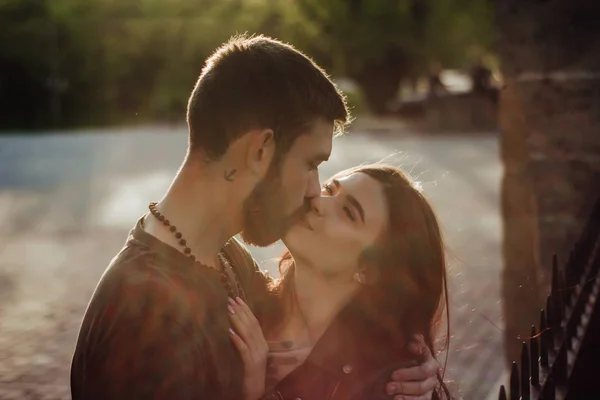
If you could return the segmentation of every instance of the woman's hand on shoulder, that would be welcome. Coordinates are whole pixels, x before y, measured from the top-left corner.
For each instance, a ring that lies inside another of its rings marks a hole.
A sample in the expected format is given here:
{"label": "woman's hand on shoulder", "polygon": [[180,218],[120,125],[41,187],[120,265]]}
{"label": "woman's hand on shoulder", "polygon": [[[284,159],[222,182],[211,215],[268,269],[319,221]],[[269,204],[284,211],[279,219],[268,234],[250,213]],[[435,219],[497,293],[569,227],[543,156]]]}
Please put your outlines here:
{"label": "woman's hand on shoulder", "polygon": [[230,298],[228,308],[231,322],[233,327],[230,331],[230,336],[235,346],[239,352],[244,365],[244,391],[246,400],[254,400],[258,399],[263,395],[265,388],[266,370],[268,350],[268,346],[258,321],[250,309],[242,299],[236,297],[236,301]]}

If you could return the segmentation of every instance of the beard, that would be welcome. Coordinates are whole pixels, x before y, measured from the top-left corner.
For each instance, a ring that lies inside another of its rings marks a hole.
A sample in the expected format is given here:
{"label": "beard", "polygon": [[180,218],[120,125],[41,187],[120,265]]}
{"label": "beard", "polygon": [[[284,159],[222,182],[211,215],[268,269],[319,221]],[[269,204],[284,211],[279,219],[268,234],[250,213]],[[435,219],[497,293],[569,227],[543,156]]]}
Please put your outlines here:
{"label": "beard", "polygon": [[291,225],[304,216],[310,208],[309,202],[305,201],[303,205],[289,214],[285,215],[286,203],[287,203],[282,186],[279,172],[279,168],[275,166],[262,181],[258,183],[252,192],[244,202],[243,207],[243,229],[240,234],[243,241],[247,244],[260,247],[265,247],[270,245],[281,239]]}

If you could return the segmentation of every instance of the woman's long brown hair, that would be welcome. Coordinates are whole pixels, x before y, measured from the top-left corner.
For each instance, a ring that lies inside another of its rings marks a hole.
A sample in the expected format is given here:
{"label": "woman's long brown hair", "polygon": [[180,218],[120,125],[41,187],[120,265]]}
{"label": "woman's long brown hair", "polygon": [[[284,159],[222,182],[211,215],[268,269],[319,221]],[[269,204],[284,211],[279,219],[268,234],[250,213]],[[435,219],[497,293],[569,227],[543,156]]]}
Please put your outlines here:
{"label": "woman's long brown hair", "polygon": [[[429,203],[400,168],[388,165],[376,164],[353,168],[338,175],[345,176],[356,173],[364,173],[382,184],[389,209],[388,227],[374,246],[363,253],[363,260],[368,267],[367,278],[375,283],[363,285],[359,294],[361,299],[368,299],[368,307],[384,319],[377,319],[402,333],[403,338],[410,338],[415,334],[422,334],[432,354],[436,354],[434,339],[437,335],[445,312],[447,333],[444,342],[444,349],[448,348],[450,335],[445,253],[442,236],[437,219]],[[286,251],[279,262],[280,277],[273,285],[271,293],[278,300],[271,303],[278,309],[266,314],[273,317],[265,321],[272,330],[281,325],[285,311],[293,307],[293,291],[294,263],[290,253]],[[451,397],[439,373],[440,389],[438,396]]]}

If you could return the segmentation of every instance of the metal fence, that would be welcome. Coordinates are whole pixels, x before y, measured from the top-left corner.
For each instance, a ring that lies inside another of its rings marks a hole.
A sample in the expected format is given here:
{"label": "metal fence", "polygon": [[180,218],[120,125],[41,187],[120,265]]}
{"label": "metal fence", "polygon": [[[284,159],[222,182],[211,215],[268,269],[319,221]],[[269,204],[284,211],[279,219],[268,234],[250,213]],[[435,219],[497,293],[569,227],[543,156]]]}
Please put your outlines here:
{"label": "metal fence", "polygon": [[558,265],[556,255],[553,258],[551,292],[547,299],[545,310],[541,310],[539,330],[532,326],[529,343],[523,341],[520,368],[515,361],[512,365],[508,394],[504,386],[500,387],[499,400],[511,400],[600,399],[600,303],[598,299],[600,290],[600,199],[596,203],[581,236],[573,248],[568,261],[561,269]]}

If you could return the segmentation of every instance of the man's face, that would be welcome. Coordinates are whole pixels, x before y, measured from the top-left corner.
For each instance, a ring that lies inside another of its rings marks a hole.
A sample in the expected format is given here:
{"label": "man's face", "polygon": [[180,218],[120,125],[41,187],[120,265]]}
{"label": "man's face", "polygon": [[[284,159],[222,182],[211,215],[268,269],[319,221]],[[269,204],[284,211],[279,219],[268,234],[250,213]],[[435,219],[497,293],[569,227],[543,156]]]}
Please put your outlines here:
{"label": "man's face", "polygon": [[332,149],[333,123],[324,121],[319,119],[315,122],[311,131],[298,137],[293,144],[290,150],[279,160],[274,160],[266,177],[257,185],[244,203],[244,226],[240,236],[246,243],[257,246],[267,246],[279,240],[285,233],[290,225],[309,210],[308,199],[320,195],[321,189],[318,173],[318,166],[329,158]]}

